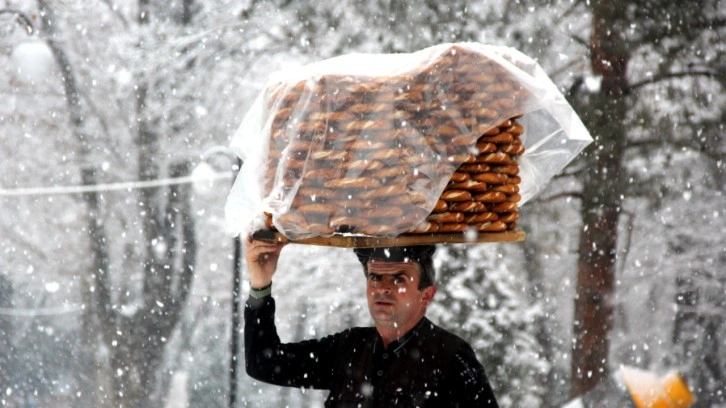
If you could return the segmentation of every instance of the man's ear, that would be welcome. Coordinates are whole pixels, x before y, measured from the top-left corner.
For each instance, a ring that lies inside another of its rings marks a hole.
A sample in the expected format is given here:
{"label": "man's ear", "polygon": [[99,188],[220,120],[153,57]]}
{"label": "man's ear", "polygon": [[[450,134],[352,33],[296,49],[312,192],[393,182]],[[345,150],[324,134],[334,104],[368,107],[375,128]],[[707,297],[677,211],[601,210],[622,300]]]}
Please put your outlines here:
{"label": "man's ear", "polygon": [[437,290],[436,286],[432,285],[430,285],[422,290],[422,300],[424,307],[427,307],[430,303],[434,297],[437,291]]}

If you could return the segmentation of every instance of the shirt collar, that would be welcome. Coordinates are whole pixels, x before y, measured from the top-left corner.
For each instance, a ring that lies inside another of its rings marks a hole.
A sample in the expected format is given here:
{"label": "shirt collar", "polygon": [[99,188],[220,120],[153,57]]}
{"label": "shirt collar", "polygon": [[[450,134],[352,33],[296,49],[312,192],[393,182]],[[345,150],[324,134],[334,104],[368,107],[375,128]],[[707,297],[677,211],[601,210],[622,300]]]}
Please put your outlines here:
{"label": "shirt collar", "polygon": [[[389,344],[388,350],[394,353],[398,356],[401,351],[408,342],[414,338],[417,337],[420,330],[428,321],[427,317],[423,317],[414,327],[402,336],[397,339]],[[378,341],[383,342],[379,334]]]}

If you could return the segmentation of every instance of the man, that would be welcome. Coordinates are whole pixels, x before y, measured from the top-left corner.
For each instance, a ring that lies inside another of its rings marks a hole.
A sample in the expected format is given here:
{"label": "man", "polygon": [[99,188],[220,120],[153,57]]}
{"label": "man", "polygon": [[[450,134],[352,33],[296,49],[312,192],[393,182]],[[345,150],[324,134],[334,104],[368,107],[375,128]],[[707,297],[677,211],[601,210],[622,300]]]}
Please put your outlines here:
{"label": "man", "polygon": [[284,344],[280,342],[274,322],[275,303],[271,295],[272,280],[283,244],[251,240],[247,238],[245,255],[248,266],[251,291],[245,309],[245,353],[247,374],[259,380],[277,385],[331,390],[325,407],[498,407],[484,370],[470,347],[465,341],[433,324],[425,317],[426,309],[436,293],[432,257],[435,245],[366,249],[354,249],[366,274],[368,307],[376,327],[350,329],[321,339]]}

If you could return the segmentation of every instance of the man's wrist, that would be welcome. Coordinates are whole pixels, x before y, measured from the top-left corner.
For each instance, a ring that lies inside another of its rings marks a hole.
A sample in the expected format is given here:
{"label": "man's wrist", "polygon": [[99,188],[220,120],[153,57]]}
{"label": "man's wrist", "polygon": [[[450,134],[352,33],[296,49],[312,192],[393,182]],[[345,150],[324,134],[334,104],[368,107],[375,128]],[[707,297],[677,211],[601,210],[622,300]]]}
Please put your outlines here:
{"label": "man's wrist", "polygon": [[269,283],[259,288],[251,287],[250,290],[250,297],[257,299],[272,295],[271,294],[271,292],[272,282]]}

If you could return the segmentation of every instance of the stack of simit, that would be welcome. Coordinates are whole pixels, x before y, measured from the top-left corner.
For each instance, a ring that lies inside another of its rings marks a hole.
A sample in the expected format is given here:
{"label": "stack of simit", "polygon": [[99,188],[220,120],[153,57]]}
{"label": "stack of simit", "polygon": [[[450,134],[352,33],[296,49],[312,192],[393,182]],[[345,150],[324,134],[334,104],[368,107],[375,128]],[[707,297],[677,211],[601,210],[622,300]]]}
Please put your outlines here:
{"label": "stack of simit", "polygon": [[517,157],[525,152],[520,137],[524,130],[517,120],[523,111],[527,93],[513,76],[498,63],[465,48],[454,46],[431,61],[394,76],[326,75],[294,83],[280,83],[268,88],[267,120],[270,142],[263,194],[288,204],[276,214],[274,226],[268,213],[268,226],[296,234],[330,235],[344,233],[378,236],[396,236],[402,234],[458,233],[470,229],[486,232],[498,232],[514,229],[518,218],[519,184]]}

